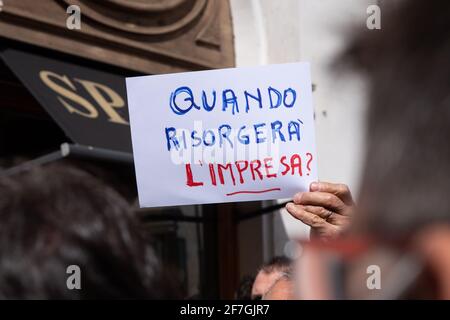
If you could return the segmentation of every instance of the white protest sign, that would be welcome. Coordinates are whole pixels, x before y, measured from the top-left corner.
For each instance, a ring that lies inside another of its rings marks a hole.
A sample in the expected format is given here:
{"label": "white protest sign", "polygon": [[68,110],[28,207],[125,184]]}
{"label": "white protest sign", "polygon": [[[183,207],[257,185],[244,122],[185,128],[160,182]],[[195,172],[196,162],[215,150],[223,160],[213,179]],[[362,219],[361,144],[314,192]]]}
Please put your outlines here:
{"label": "white protest sign", "polygon": [[317,180],[317,170],[310,68],[307,62],[258,67],[238,68],[127,78],[126,82],[134,158],[140,206],[145,207],[278,199],[292,197],[296,192],[308,190],[311,182]]}

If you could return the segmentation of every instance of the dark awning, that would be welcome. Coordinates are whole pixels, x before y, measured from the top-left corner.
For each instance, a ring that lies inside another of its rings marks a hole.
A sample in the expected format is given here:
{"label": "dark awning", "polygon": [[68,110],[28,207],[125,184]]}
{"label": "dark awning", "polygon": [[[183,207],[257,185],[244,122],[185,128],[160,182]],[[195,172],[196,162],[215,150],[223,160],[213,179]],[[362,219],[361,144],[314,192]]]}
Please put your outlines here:
{"label": "dark awning", "polygon": [[68,137],[78,144],[131,153],[131,142],[128,111],[125,84],[125,80],[123,76],[98,70],[51,58],[14,49],[8,48],[0,53],[5,62],[45,109],[62,128]]}

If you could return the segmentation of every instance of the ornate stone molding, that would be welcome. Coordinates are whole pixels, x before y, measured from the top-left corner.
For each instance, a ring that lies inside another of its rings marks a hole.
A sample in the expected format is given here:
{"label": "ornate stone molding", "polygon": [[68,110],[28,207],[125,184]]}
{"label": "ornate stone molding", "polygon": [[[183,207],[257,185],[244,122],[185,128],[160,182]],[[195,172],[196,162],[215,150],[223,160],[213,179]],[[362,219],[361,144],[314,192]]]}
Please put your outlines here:
{"label": "ornate stone molding", "polygon": [[207,4],[207,0],[170,0],[166,1],[150,0],[106,0],[102,1],[76,0],[64,0],[68,5],[75,4],[83,8],[82,13],[92,19],[113,29],[124,31],[129,33],[142,35],[161,36],[175,32],[187,26],[202,17]]}
{"label": "ornate stone molding", "polygon": [[[145,73],[163,73],[214,68],[230,67],[234,65],[234,53],[230,10],[228,0],[104,0],[100,1],[84,0],[45,0],[37,2],[33,0],[4,0],[3,10],[0,14],[0,36],[63,52]],[[66,26],[67,13],[66,8],[72,4],[78,5],[81,9],[81,30],[69,30]]]}

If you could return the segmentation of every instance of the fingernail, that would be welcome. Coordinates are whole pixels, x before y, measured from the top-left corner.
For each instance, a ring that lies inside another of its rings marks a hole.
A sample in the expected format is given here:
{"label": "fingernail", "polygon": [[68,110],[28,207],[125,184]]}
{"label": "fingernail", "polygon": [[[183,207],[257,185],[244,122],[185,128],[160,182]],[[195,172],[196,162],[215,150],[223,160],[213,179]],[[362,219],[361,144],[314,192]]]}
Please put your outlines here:
{"label": "fingernail", "polygon": [[302,194],[304,193],[300,192],[294,195],[294,201],[296,202],[300,202],[302,197]]}
{"label": "fingernail", "polygon": [[310,190],[313,191],[318,191],[319,189],[319,183],[317,182],[312,182],[310,185]]}
{"label": "fingernail", "polygon": [[286,204],[286,208],[287,210],[292,209],[293,209],[294,205],[294,204],[290,202]]}

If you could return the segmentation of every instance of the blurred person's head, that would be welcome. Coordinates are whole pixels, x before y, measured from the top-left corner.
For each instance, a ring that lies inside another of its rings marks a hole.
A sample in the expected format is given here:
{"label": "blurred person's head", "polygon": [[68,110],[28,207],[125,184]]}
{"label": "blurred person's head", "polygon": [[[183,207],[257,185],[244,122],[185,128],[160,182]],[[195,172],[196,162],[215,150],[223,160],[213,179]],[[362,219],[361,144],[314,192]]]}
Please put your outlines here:
{"label": "blurred person's head", "polygon": [[282,256],[278,256],[273,258],[267,263],[262,266],[257,274],[252,288],[251,295],[252,299],[261,299],[269,290],[282,276],[291,272],[292,262],[289,258]]}
{"label": "blurred person's head", "polygon": [[[154,254],[143,240],[127,203],[118,193],[91,175],[73,167],[60,165],[50,165],[40,167],[9,177],[0,177],[0,299],[80,299],[105,298],[171,298],[173,294],[170,286],[160,270]],[[71,274],[69,267],[74,265],[80,268],[81,289],[69,289],[66,282]]]}
{"label": "blurred person's head", "polygon": [[285,274],[280,278],[273,284],[262,298],[262,300],[291,300],[295,299],[294,290],[294,286],[290,274]]}
{"label": "blurred person's head", "polygon": [[[352,42],[344,57],[355,69],[365,75],[368,81],[369,101],[367,120],[367,151],[360,192],[359,209],[355,215],[354,228],[355,234],[372,237],[376,243],[376,254],[366,255],[366,261],[360,264],[360,286],[366,289],[367,267],[376,261],[375,267],[380,266],[385,297],[416,297],[421,296],[450,298],[450,250],[450,140],[450,1],[438,1],[410,0],[401,2],[391,11],[382,7],[382,18],[381,30],[363,30]],[[311,268],[322,278],[326,271],[318,259],[313,263],[310,259]],[[347,244],[343,251],[352,251],[352,244]],[[384,250],[389,246],[397,251],[397,259],[391,250]],[[418,264],[422,264],[424,272],[418,274]],[[428,290],[416,290],[418,285]],[[304,279],[312,277],[306,273]],[[383,2],[392,6],[390,1]]]}
{"label": "blurred person's head", "polygon": [[355,67],[368,75],[370,94],[367,129],[367,154],[360,195],[360,214],[356,216],[355,229],[360,233],[373,235],[379,239],[387,239],[406,242],[423,261],[424,267],[433,272],[438,289],[429,295],[450,298],[450,278],[447,271],[450,267],[450,254],[448,248],[450,244],[450,38],[450,1],[428,1],[412,0],[405,1],[390,14],[386,14],[379,33],[364,32],[350,47],[349,56]]}
{"label": "blurred person's head", "polygon": [[361,231],[373,233],[388,237],[396,237],[401,234],[407,234],[434,223],[450,223],[450,142],[450,1],[432,1],[410,0],[403,2],[391,12],[385,12],[381,30],[367,30],[361,33],[351,45],[346,56],[356,69],[366,75],[369,82],[369,103],[367,123],[367,155],[362,180],[359,203],[362,214],[356,217]]}

